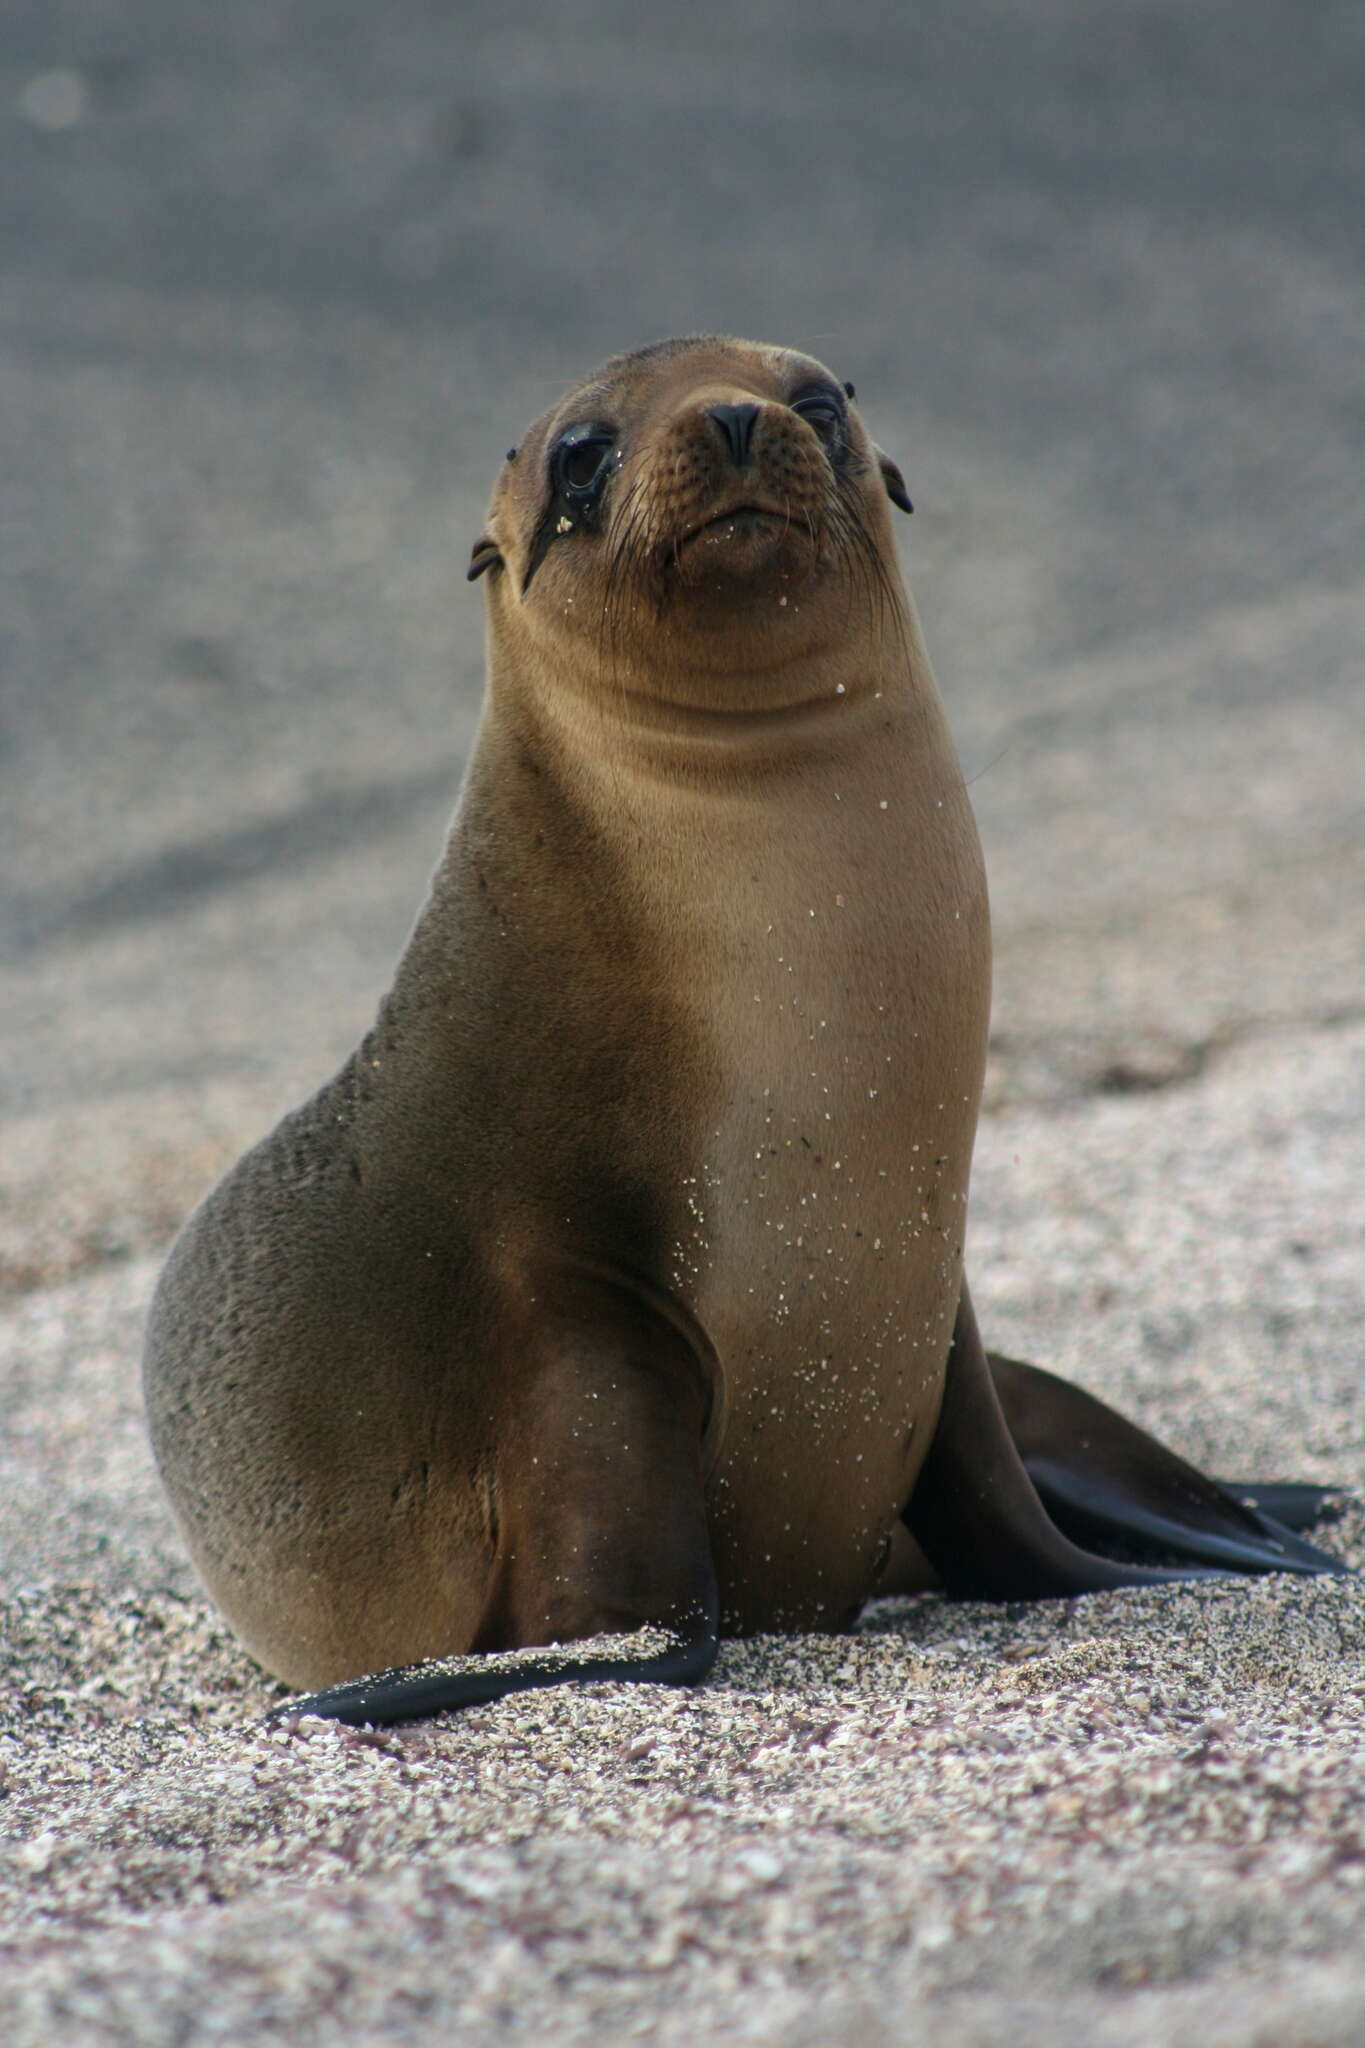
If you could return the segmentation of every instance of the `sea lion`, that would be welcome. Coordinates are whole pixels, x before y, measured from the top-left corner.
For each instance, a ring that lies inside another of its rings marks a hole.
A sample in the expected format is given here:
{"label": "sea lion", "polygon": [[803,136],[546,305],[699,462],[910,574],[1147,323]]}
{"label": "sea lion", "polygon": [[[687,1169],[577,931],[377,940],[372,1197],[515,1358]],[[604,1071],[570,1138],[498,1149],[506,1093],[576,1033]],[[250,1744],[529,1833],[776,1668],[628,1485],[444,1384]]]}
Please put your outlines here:
{"label": "sea lion", "polygon": [[719,1632],[838,1628],[873,1594],[907,1582],[914,1544],[951,1594],[989,1597],[1059,1595],[1218,1568],[1332,1570],[1336,1563],[1061,1380],[982,1351],[962,1270],[968,1179],[986,1053],[991,946],[978,837],[915,613],[899,575],[888,506],[910,506],[900,471],[870,440],[847,386],[799,351],[698,336],[615,358],[538,420],[504,464],[469,575],[486,578],[489,670],[485,709],[443,860],[376,1024],[340,1073],[242,1160],[188,1222],[170,1256],[149,1319],[145,1380],[151,1434],[172,1505],[204,1584],[250,1651],[291,1685],[326,1689],[290,1709],[382,1722],[571,1678],[695,1681],[711,1666]]}

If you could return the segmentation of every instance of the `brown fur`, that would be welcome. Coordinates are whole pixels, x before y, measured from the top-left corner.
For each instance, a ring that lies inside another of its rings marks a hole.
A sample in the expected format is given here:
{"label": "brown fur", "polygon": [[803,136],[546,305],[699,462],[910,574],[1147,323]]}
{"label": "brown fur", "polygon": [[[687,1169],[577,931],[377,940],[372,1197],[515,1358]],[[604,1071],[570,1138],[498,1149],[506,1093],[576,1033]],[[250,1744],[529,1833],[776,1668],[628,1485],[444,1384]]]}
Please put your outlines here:
{"label": "brown fur", "polygon": [[[556,1592],[569,1537],[531,1538],[580,1485],[613,1489],[628,1523],[690,1458],[706,1457],[705,1511],[615,1608],[646,1619],[710,1540],[729,1628],[800,1627],[835,1623],[864,1597],[933,1431],[959,1286],[969,1162],[984,1058],[989,978],[986,896],[977,840],[918,627],[897,573],[878,455],[851,407],[840,466],[786,401],[822,367],[781,349],[703,338],[618,359],[533,426],[498,480],[479,557],[490,568],[488,702],[445,855],[377,1025],[341,1073],[243,1160],[189,1222],[166,1269],[149,1326],[146,1394],[157,1455],[187,1542],[208,1588],[256,1656],[295,1683],[316,1684],[409,1659],[602,1627],[603,1601]],[[603,417],[620,431],[602,530],[545,534],[547,453],[566,424]],[[713,404],[758,404],[751,469],[737,477],[707,416]],[[638,1487],[620,1447],[633,1428],[658,1451]]]}
{"label": "brown fur", "polygon": [[[967,1193],[988,1026],[989,933],[980,849],[915,616],[897,573],[886,500],[909,509],[904,484],[818,363],[784,350],[697,336],[616,359],[537,423],[504,467],[469,573],[488,578],[489,684],[483,720],[442,864],[376,1025],[341,1073],[242,1161],[188,1223],[167,1264],[149,1322],[145,1382],[152,1434],[171,1500],[205,1584],[254,1654],[292,1682],[335,1688],[303,1705],[346,1720],[399,1719],[572,1677],[691,1682],[710,1668],[718,1631],[833,1625],[916,1568],[911,1535],[950,1592],[1032,1598],[1163,1579],[1172,1571],[1079,1548],[1090,1540],[1195,1570],[1339,1569],[1277,1518],[1307,1526],[1322,1496],[1281,1486],[1238,1500],[1072,1386],[982,1350],[961,1268]],[[552,1641],[581,1644],[572,1655],[520,1655]]]}

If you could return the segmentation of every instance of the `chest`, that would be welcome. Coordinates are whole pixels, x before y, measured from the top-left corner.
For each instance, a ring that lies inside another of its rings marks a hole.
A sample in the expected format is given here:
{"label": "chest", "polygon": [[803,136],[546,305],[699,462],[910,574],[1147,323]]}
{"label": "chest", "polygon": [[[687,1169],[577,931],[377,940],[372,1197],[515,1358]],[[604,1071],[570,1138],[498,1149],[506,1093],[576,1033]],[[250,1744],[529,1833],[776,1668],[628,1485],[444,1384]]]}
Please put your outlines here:
{"label": "chest", "polygon": [[979,844],[951,751],[909,767],[892,752],[845,777],[821,777],[803,805],[752,807],[746,817],[715,810],[693,839],[694,859],[677,859],[666,922],[690,960],[685,996],[710,1051],[712,1074],[688,1163],[670,1281],[704,1323],[732,1375],[771,1374],[776,1360],[867,1348],[923,1305],[937,1321],[945,1292],[955,1296],[988,1025],[990,970],[988,911]]}

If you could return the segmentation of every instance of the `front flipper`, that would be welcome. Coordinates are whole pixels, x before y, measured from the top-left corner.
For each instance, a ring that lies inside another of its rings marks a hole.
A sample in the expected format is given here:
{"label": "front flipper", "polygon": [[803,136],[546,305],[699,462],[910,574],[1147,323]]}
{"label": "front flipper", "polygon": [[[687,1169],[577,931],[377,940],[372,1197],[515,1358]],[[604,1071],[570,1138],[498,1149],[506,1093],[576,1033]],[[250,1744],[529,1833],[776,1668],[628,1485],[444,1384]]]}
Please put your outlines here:
{"label": "front flipper", "polygon": [[1342,1573],[1348,1568],[1292,1531],[1317,1521],[1328,1497],[1324,1490],[1301,1486],[1231,1487],[1211,1479],[1086,1391],[1040,1368],[991,1353],[988,1365],[1014,1444],[1046,1509],[1064,1533],[1080,1543],[1098,1542],[1132,1556],[1211,1565],[1238,1572],[1290,1571],[1307,1574]]}
{"label": "front flipper", "polygon": [[[1030,1599],[1220,1575],[1230,1570],[1342,1571],[1343,1567],[1238,1501],[1087,1395],[1083,1427],[1067,1402],[1036,1405],[1037,1378],[1074,1395],[1080,1392],[1032,1368],[986,1359],[964,1279],[937,1429],[903,1518],[949,1595],[965,1598]],[[1082,1532],[1177,1564],[1131,1563],[1094,1553],[1071,1538]],[[1067,1519],[1065,1530],[1051,1514],[1031,1474],[1035,1470]],[[1083,1491],[1087,1522],[1074,1505]],[[1105,1432],[1098,1432],[1093,1411],[1107,1420]]]}
{"label": "front flipper", "polygon": [[698,1613],[691,1627],[648,1626],[637,1631],[604,1633],[592,1639],[529,1649],[452,1657],[394,1669],[282,1702],[266,1717],[271,1721],[314,1715],[356,1726],[388,1725],[497,1700],[512,1693],[572,1682],[595,1683],[610,1681],[686,1685],[700,1682],[712,1668],[718,1648],[718,1604],[713,1590],[707,1613]]}
{"label": "front flipper", "polygon": [[317,1715],[356,1725],[393,1723],[491,1701],[516,1692],[573,1682],[697,1683],[707,1675],[718,1650],[718,1598],[703,1503],[702,1443],[709,1389],[707,1372],[680,1331],[625,1290],[593,1277],[560,1290],[552,1313],[548,1288],[540,1297],[541,1322],[517,1365],[495,1452],[496,1542],[482,1620],[471,1651],[366,1676],[279,1704],[270,1719]]}

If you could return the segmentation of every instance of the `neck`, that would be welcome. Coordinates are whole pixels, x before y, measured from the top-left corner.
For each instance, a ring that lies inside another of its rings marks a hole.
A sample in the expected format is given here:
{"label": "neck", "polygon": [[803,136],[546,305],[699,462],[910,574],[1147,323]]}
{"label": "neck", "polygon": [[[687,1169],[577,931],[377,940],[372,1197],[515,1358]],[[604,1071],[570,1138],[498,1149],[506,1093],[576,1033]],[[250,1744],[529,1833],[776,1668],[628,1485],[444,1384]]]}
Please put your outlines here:
{"label": "neck", "polygon": [[938,694],[912,606],[907,602],[896,617],[830,644],[775,655],[767,643],[751,665],[717,641],[715,665],[707,661],[705,643],[693,635],[682,648],[660,634],[651,648],[618,650],[570,635],[540,636],[521,621],[494,620],[490,640],[489,711],[506,731],[516,732],[529,755],[555,772],[568,762],[575,776],[627,771],[686,784],[780,779],[787,768],[806,776],[819,763],[835,770],[864,749],[941,716]]}

